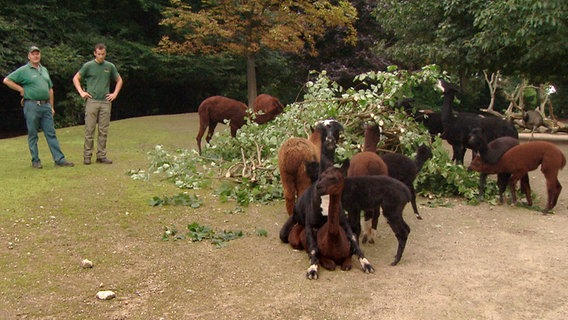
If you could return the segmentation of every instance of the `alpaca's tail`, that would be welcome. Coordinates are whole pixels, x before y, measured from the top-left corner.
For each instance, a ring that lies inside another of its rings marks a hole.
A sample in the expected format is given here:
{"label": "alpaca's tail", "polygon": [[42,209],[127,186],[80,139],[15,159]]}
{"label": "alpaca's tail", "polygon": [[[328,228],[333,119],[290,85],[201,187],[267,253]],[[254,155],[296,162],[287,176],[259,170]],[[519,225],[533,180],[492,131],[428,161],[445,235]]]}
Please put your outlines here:
{"label": "alpaca's tail", "polygon": [[425,145],[420,145],[417,151],[417,154],[414,161],[419,172],[421,170],[425,162],[429,159],[433,157],[430,147],[429,147]]}

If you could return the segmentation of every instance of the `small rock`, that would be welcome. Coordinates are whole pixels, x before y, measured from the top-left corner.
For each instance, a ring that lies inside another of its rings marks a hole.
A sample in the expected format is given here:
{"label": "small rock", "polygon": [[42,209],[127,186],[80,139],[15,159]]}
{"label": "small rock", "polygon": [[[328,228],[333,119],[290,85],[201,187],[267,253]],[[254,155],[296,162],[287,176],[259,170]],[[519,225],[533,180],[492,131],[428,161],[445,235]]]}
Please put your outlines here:
{"label": "small rock", "polygon": [[113,291],[109,291],[108,290],[104,291],[99,291],[96,295],[97,298],[101,300],[110,300],[116,297],[116,295]]}
{"label": "small rock", "polygon": [[81,261],[81,267],[84,268],[92,268],[93,266],[93,262],[87,259],[85,259]]}

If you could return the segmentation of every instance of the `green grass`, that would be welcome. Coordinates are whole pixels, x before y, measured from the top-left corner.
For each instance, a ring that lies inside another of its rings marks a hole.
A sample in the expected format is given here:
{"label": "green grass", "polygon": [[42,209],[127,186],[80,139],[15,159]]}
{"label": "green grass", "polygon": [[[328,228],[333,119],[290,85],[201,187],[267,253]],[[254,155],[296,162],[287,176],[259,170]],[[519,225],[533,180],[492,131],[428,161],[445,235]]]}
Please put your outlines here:
{"label": "green grass", "polygon": [[[72,168],[55,168],[44,138],[40,136],[39,150],[44,169],[32,169],[25,136],[1,140],[0,174],[2,178],[0,197],[0,268],[1,272],[0,291],[7,304],[0,308],[8,311],[8,319],[20,314],[34,319],[56,314],[61,319],[69,310],[69,301],[91,299],[101,286],[108,289],[125,288],[135,285],[138,271],[132,273],[116,272],[140,259],[139,255],[148,256],[153,244],[159,249],[164,225],[179,224],[179,228],[185,228],[185,215],[192,214],[193,209],[186,207],[151,207],[148,202],[152,197],[179,194],[180,190],[170,183],[155,177],[150,182],[136,181],[126,174],[129,169],[148,168],[147,152],[159,143],[169,148],[194,148],[197,125],[196,117],[191,118],[186,115],[135,118],[112,122],[108,142],[108,157],[115,162],[111,165],[94,164],[87,166],[82,164],[83,126],[59,129],[57,135],[66,158],[77,165]],[[98,272],[89,272],[78,267],[83,258],[93,259]],[[81,314],[81,310],[72,309],[75,314]],[[212,205],[208,203],[203,205],[210,210]],[[96,308],[86,314],[96,314]],[[214,223],[207,219],[202,224]],[[109,279],[100,279],[108,273]],[[152,268],[151,264],[141,269]],[[58,297],[67,297],[60,301]],[[4,316],[0,310],[0,319]]]}

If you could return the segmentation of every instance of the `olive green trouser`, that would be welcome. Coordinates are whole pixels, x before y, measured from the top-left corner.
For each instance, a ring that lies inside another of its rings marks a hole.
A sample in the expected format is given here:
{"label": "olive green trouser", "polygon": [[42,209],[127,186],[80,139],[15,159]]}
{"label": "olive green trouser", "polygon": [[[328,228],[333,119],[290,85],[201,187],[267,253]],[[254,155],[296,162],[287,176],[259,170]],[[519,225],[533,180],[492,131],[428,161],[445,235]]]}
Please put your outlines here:
{"label": "olive green trouser", "polygon": [[84,158],[91,158],[94,146],[95,130],[98,124],[97,150],[96,155],[97,159],[101,159],[106,158],[106,148],[108,132],[111,116],[111,108],[112,104],[108,101],[88,99],[85,105],[85,130],[84,153]]}

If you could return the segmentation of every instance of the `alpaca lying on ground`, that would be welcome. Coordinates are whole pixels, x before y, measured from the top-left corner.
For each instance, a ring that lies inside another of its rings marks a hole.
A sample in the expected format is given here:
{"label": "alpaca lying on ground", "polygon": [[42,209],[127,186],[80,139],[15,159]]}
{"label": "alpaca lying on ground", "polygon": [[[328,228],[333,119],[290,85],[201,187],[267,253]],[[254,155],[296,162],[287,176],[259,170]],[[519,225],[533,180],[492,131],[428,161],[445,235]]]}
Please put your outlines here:
{"label": "alpaca lying on ground", "polygon": [[[245,123],[247,115],[247,106],[242,102],[229,98],[221,96],[213,96],[205,99],[198,107],[199,120],[200,120],[199,130],[196,138],[199,154],[201,154],[201,141],[206,129],[209,127],[205,142],[209,143],[214,133],[217,124],[229,119],[229,125],[231,129],[231,136],[235,137],[237,132]],[[283,107],[278,99],[266,94],[261,94],[255,100],[254,110],[255,116],[253,121],[259,124],[265,123],[271,120],[283,111]]]}
{"label": "alpaca lying on ground", "polygon": [[[320,249],[318,239],[318,229],[322,228],[328,220],[322,209],[322,195],[329,188],[325,188],[331,180],[337,183],[336,176],[327,171],[338,169],[333,167],[330,167],[322,172],[318,180],[302,193],[294,207],[294,213],[288,219],[280,231],[280,238],[282,242],[294,244],[299,248],[305,248],[310,259],[310,266],[307,271],[306,275],[308,279],[318,279],[318,267],[320,260]],[[361,265],[362,270],[366,273],[374,272],[372,265],[365,257],[358,244],[357,238],[353,233],[344,213],[340,210],[338,221],[345,234],[350,244],[350,254],[356,254]],[[325,257],[330,258],[337,254],[332,251],[327,250],[334,250],[324,244]],[[336,210],[334,200],[330,200],[332,209]],[[343,260],[342,264],[346,269],[350,264]],[[304,230],[294,227],[298,225],[302,226]],[[332,266],[328,265],[326,260],[326,266]]]}
{"label": "alpaca lying on ground", "polygon": [[[485,133],[487,142],[489,142],[499,137],[508,136],[518,139],[518,133],[514,125],[510,122],[494,116],[483,116],[461,112],[454,116],[452,106],[456,91],[458,91],[456,87],[442,80],[439,80],[439,85],[442,89],[444,94],[444,99],[442,107],[442,122],[444,129],[443,138],[452,146],[453,152],[453,156],[452,160],[459,164],[463,164],[463,159],[467,148],[472,148],[468,143],[468,136],[472,129],[477,128],[482,128]],[[478,150],[473,150],[475,154]]]}
{"label": "alpaca lying on ground", "polygon": [[306,170],[306,164],[315,163],[319,164],[320,168],[325,168],[333,164],[335,156],[335,149],[339,140],[340,133],[343,129],[342,125],[336,120],[330,119],[317,122],[308,139],[295,137],[289,139],[284,142],[280,148],[278,155],[278,163],[288,215],[292,216],[295,201],[312,183],[312,182]]}
{"label": "alpaca lying on ground", "polygon": [[[516,204],[516,197],[515,186],[517,181],[525,176],[530,171],[535,170],[540,164],[542,172],[546,178],[547,194],[547,203],[543,213],[546,213],[553,209],[556,204],[561,191],[562,187],[557,177],[559,170],[565,167],[566,161],[565,157],[560,149],[551,143],[543,141],[536,141],[515,146],[505,152],[496,164],[492,164],[484,163],[479,155],[475,157],[470,166],[473,170],[490,174],[495,173],[506,173],[511,175],[508,181],[511,189],[512,202]],[[530,193],[530,186],[527,179],[525,193],[528,197]],[[502,197],[501,187],[506,188],[506,184],[500,186],[500,196]]]}
{"label": "alpaca lying on ground", "polygon": [[[344,181],[344,177],[342,172],[335,170],[325,170],[321,175],[314,186],[317,196],[329,195],[329,201],[327,211],[327,220],[322,227],[317,230],[317,243],[319,264],[329,270],[335,270],[336,266],[340,265],[342,270],[346,271],[352,269],[351,252],[351,245],[346,232],[342,227],[342,223],[347,224],[346,217],[341,205],[341,198],[343,190]],[[290,233],[289,238],[290,245],[301,241],[301,248],[308,248],[305,230],[303,228],[299,235]],[[308,272],[307,277],[316,278],[318,275]],[[325,210],[324,205],[322,202],[322,210]]]}

